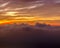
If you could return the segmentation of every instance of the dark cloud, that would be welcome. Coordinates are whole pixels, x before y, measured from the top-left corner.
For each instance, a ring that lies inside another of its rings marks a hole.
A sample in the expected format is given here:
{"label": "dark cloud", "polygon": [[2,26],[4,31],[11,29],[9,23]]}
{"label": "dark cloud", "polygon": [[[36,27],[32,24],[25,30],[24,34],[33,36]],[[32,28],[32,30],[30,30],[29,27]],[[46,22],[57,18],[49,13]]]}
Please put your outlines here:
{"label": "dark cloud", "polygon": [[39,0],[15,0],[13,1],[17,1],[28,2],[37,1]]}

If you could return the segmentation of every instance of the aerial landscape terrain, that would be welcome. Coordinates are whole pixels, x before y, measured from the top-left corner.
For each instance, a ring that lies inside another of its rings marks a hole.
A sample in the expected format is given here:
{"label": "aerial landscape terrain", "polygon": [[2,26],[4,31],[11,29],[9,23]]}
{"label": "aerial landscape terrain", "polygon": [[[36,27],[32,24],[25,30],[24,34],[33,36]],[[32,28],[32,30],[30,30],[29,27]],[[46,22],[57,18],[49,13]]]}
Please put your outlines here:
{"label": "aerial landscape terrain", "polygon": [[51,48],[52,46],[56,47],[54,46],[60,45],[60,0],[0,0],[0,48]]}

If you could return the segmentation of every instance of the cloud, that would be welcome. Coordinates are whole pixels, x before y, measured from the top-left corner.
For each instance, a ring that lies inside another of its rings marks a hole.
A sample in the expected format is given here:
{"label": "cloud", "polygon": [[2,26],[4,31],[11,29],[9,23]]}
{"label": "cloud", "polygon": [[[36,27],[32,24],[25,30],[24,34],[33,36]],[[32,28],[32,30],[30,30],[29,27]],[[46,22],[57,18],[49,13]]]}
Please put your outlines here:
{"label": "cloud", "polygon": [[[15,8],[11,8],[7,7],[9,8],[0,9],[0,12],[9,11],[16,11],[23,10],[27,9],[28,10],[32,9],[43,6],[45,4],[33,4],[35,5],[31,5],[26,7]],[[7,5],[7,3],[6,3],[2,6],[0,6],[1,7],[3,7]]]}
{"label": "cloud", "polygon": [[[58,1],[59,3],[60,1],[60,0],[6,0],[8,1],[3,0],[6,2],[4,4],[3,2],[2,0],[1,1],[3,4],[1,5],[0,6],[0,12],[12,11],[16,11],[23,14],[23,13],[30,14],[34,16],[46,16],[44,17],[49,16],[47,17],[52,16],[56,16],[60,15],[60,11],[59,13],[60,9],[60,6],[55,6]],[[54,2],[55,5],[51,4],[52,3]],[[9,7],[11,8],[6,8]],[[47,5],[47,6],[46,7],[46,5]],[[3,8],[2,9],[2,7],[3,7]],[[32,9],[32,10],[31,11],[31,9]]]}
{"label": "cloud", "polygon": [[0,9],[0,12],[4,12],[9,10],[11,8],[3,8],[5,9]]}
{"label": "cloud", "polygon": [[1,6],[0,4],[0,7],[4,7],[8,5],[10,2],[5,2],[7,3],[3,3]]}
{"label": "cloud", "polygon": [[31,5],[26,7],[19,8],[11,9],[14,10],[19,10],[30,9],[34,9],[34,8],[43,6],[45,4],[33,4],[35,5]]}
{"label": "cloud", "polygon": [[56,0],[55,3],[60,3],[60,0]]}
{"label": "cloud", "polygon": [[15,0],[18,1],[25,2],[29,2],[38,1],[36,0]]}
{"label": "cloud", "polygon": [[11,10],[22,10],[27,8],[25,7],[21,7],[23,8],[16,8]]}

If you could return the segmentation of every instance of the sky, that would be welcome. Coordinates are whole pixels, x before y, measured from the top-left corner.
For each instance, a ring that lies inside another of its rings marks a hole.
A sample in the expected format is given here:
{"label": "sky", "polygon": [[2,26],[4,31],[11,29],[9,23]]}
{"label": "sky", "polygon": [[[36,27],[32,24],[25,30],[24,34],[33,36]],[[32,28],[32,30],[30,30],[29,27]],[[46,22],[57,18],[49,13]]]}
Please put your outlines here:
{"label": "sky", "polygon": [[[60,0],[0,0],[0,19],[4,20],[5,19],[20,19],[20,15],[21,16],[23,17],[24,20],[24,17],[30,17],[31,18],[32,17],[40,20],[60,20]],[[37,17],[38,18],[36,18],[36,17]]]}

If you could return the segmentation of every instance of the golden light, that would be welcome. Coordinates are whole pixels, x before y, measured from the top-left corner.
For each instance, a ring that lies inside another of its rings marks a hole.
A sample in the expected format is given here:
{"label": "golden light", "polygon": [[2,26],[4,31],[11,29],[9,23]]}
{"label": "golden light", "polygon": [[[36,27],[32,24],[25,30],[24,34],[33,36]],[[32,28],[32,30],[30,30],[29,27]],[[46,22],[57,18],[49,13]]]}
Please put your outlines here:
{"label": "golden light", "polygon": [[9,16],[17,16],[17,13],[19,12],[6,12],[6,14],[4,15]]}
{"label": "golden light", "polygon": [[15,20],[26,21],[32,21],[36,20],[35,17],[16,17]]}

